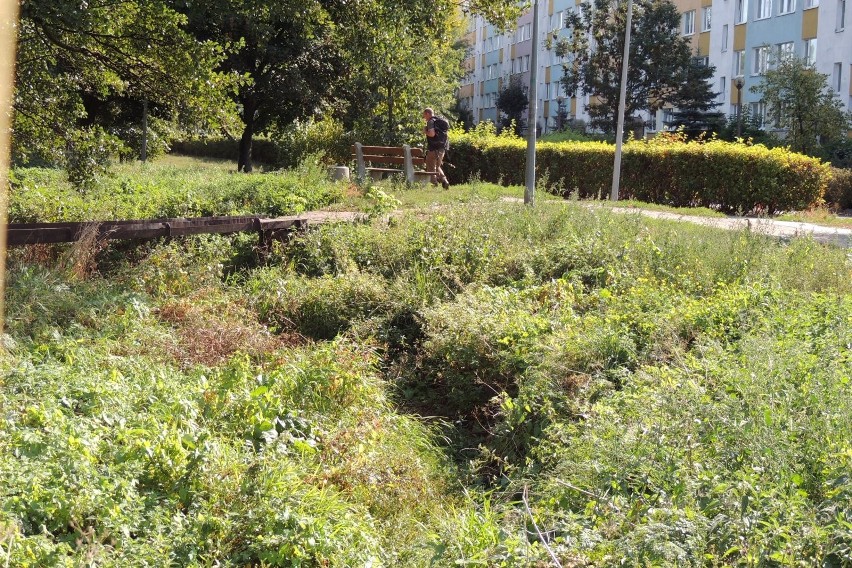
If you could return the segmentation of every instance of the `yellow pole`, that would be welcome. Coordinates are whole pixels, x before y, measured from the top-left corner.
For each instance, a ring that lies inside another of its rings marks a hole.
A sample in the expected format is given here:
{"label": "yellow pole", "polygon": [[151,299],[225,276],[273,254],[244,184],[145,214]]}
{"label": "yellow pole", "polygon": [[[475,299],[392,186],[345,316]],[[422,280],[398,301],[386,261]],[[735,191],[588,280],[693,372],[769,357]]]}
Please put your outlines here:
{"label": "yellow pole", "polygon": [[16,43],[18,24],[18,2],[14,0],[0,0],[0,334],[2,334],[4,318],[5,272],[8,202],[9,198],[9,167],[10,157],[12,104],[14,87]]}

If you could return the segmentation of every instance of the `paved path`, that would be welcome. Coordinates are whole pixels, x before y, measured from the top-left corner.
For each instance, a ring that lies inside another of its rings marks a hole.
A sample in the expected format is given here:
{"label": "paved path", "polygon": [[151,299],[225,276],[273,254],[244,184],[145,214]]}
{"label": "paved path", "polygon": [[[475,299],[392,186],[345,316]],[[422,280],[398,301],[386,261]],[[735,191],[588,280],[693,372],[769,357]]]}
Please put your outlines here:
{"label": "paved path", "polygon": [[[731,230],[749,229],[753,232],[781,238],[790,238],[802,236],[810,236],[816,241],[848,248],[852,248],[852,229],[825,226],[801,222],[781,221],[764,218],[736,217],[706,217],[683,215],[669,212],[622,207],[614,207],[608,209],[617,213],[640,215],[654,218],[684,222]],[[312,211],[297,216],[310,222],[319,223],[334,221],[352,221],[365,218],[364,213]],[[523,201],[516,198],[503,198],[508,201]]]}
{"label": "paved path", "polygon": [[613,207],[612,211],[620,213],[641,215],[655,218],[673,220],[732,230],[743,229],[747,228],[754,232],[782,238],[789,238],[801,236],[810,236],[816,241],[843,247],[852,247],[852,229],[825,226],[800,222],[781,221],[763,218],[735,217],[727,217],[719,218],[682,215],[674,213],[633,208],[625,208]]}

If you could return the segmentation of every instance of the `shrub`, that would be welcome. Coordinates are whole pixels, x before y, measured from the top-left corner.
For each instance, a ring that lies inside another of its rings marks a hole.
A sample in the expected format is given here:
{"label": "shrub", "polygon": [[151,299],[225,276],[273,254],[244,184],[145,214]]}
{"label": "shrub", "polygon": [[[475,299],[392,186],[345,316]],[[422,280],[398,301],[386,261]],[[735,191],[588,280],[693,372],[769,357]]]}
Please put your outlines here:
{"label": "shrub", "polygon": [[20,168],[13,171],[11,182],[9,222],[42,222],[168,218],[227,215],[282,216],[320,208],[342,199],[342,186],[328,180],[323,166],[307,161],[293,171],[247,174],[226,171],[220,167],[203,165],[188,167],[153,164],[121,166],[112,175],[98,178],[82,196],[63,177],[61,171],[39,168]]}
{"label": "shrub", "polygon": [[852,170],[836,168],[831,168],[832,175],[825,193],[825,201],[828,206],[837,209],[852,209]]}
{"label": "shrub", "polygon": [[[648,141],[636,141],[625,144],[622,165],[620,198],[678,206],[704,206],[727,212],[775,212],[810,208],[820,203],[829,180],[829,169],[817,159],[794,153],[786,149],[728,143],[716,140],[707,142],[655,139]],[[614,146],[601,142],[576,142],[544,143],[538,145],[536,164],[539,176],[546,172],[564,196],[576,192],[580,198],[607,196],[611,188]],[[518,140],[460,134],[453,139],[452,161],[456,168],[449,171],[453,184],[476,175],[486,181],[515,185],[524,184],[525,162],[525,142]]]}

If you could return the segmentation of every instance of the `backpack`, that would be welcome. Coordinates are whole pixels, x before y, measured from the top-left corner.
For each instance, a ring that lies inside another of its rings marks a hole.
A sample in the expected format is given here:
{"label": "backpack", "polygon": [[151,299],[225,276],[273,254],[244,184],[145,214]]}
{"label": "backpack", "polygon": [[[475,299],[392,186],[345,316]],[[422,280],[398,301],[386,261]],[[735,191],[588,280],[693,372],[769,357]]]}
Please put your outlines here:
{"label": "backpack", "polygon": [[441,116],[433,116],[433,123],[435,131],[435,137],[433,138],[434,146],[438,148],[442,147],[446,150],[449,150],[448,132],[450,125],[447,119]]}

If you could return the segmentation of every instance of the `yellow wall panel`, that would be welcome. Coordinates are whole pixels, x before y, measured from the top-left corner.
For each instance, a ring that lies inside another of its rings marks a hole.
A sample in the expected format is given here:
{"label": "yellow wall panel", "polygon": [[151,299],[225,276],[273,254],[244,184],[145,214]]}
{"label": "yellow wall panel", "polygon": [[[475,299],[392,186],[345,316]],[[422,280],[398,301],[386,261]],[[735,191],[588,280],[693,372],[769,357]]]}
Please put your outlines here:
{"label": "yellow wall panel", "polygon": [[803,11],[802,28],[802,39],[809,39],[817,37],[818,17],[818,9],[808,9]]}
{"label": "yellow wall panel", "polygon": [[703,32],[699,34],[698,41],[698,53],[700,57],[708,56],[710,52],[710,32]]}
{"label": "yellow wall panel", "polygon": [[571,97],[570,106],[570,110],[571,116],[576,116],[577,114],[577,101],[576,97]]}
{"label": "yellow wall panel", "polygon": [[544,82],[546,83],[550,83],[551,81],[551,67],[546,67],[545,70],[545,77]]}
{"label": "yellow wall panel", "polygon": [[[738,92],[736,86],[736,77],[730,81],[730,104],[737,104],[738,100]],[[745,93],[743,93],[742,97],[745,97]],[[745,85],[742,90],[746,89]]]}
{"label": "yellow wall panel", "polygon": [[733,50],[745,50],[746,34],[746,24],[738,24],[734,26]]}

